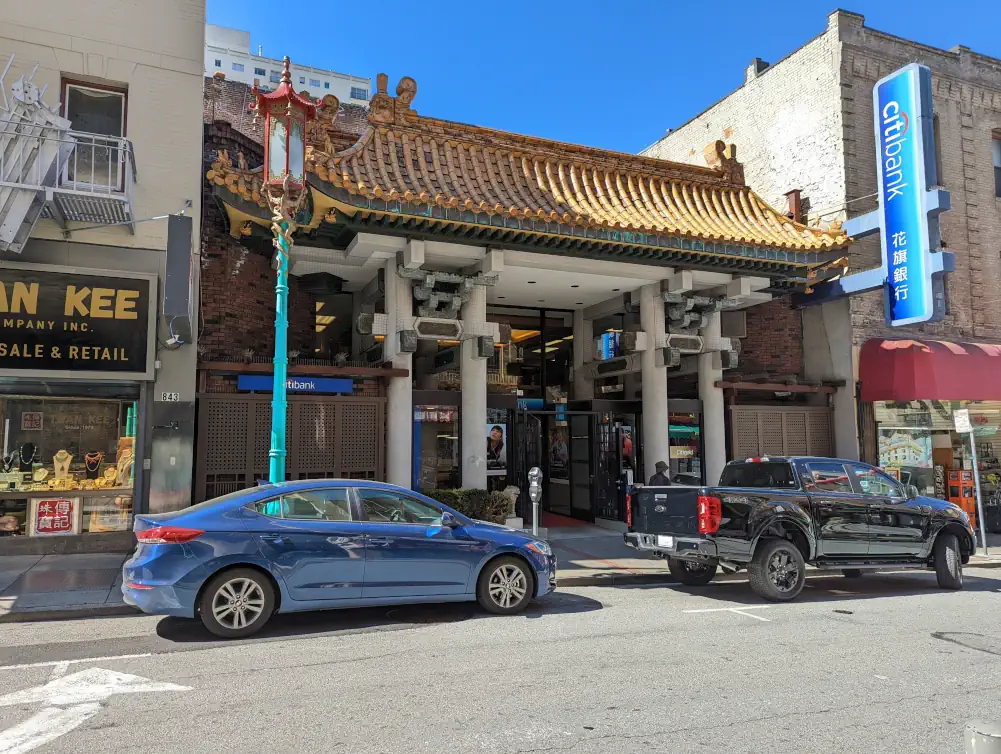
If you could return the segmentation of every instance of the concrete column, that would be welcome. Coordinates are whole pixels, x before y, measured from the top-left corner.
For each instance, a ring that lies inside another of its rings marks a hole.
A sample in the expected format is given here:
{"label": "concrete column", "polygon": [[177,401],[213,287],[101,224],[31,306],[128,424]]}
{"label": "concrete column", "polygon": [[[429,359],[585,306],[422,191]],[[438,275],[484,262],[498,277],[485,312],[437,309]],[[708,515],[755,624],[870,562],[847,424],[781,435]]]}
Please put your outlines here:
{"label": "concrete column", "polygon": [[659,282],[645,286],[640,292],[640,324],[647,337],[647,348],[641,354],[643,434],[644,482],[655,473],[655,464],[659,461],[669,462],[669,424],[667,390],[667,368],[658,364],[657,353],[658,347],[663,345],[665,334],[665,311]]}
{"label": "concrete column", "polygon": [[583,310],[575,310],[573,314],[573,353],[574,375],[573,398],[577,400],[589,400],[594,398],[594,381],[585,373],[584,364],[592,360],[593,332],[593,322],[584,318]]}
{"label": "concrete column", "polygon": [[805,375],[808,380],[844,380],[845,386],[838,389],[833,398],[834,446],[837,457],[857,460],[860,455],[855,388],[857,380],[857,349],[853,347],[850,298],[803,309],[804,361]]}
{"label": "concrete column", "polygon": [[[487,489],[486,440],[487,408],[487,360],[477,356],[477,339],[468,339],[461,342],[460,375],[461,403],[461,435],[460,439],[461,455],[462,487],[468,489]],[[461,314],[464,324],[477,327],[486,321],[486,287],[477,285],[472,288],[469,300],[463,305]]]}
{"label": "concrete column", "polygon": [[[702,419],[704,455],[702,460],[705,471],[705,480],[708,485],[717,485],[726,462],[725,414],[723,390],[714,386],[723,376],[721,355],[717,350],[697,356],[699,397],[702,403]],[[721,316],[718,312],[713,314],[702,332],[708,346],[714,347],[718,344],[721,336]]]}
{"label": "concrete column", "polygon": [[412,312],[412,289],[410,281],[398,276],[396,258],[386,261],[385,274],[385,298],[389,332],[384,343],[384,360],[396,368],[407,369],[407,377],[390,377],[387,389],[387,419],[386,477],[388,482],[410,489],[412,484],[413,401],[412,386],[412,353],[399,353],[399,332]]}

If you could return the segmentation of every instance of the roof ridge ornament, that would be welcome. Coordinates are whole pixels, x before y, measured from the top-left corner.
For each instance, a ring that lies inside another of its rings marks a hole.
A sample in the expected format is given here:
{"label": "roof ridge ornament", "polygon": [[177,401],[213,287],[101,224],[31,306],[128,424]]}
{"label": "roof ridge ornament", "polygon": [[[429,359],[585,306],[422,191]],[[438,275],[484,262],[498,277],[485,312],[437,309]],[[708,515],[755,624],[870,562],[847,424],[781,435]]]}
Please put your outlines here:
{"label": "roof ridge ornament", "polygon": [[715,170],[722,171],[727,181],[736,184],[745,185],[744,171],[741,163],[737,161],[737,146],[732,143],[728,145],[722,140],[717,140],[704,148],[704,155],[707,165]]}
{"label": "roof ridge ornament", "polygon": [[406,76],[402,77],[397,85],[395,98],[388,95],[388,75],[380,72],[377,77],[377,91],[370,102],[369,115],[368,119],[370,123],[386,125],[406,125],[416,116],[416,112],[410,107],[417,93],[417,83],[412,77]]}

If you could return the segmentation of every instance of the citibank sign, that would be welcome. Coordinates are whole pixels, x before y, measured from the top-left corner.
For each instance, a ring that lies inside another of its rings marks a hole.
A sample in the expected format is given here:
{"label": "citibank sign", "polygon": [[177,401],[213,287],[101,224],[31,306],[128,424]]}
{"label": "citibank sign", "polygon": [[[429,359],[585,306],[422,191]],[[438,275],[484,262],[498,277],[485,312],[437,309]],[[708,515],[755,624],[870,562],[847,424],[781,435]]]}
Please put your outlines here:
{"label": "citibank sign", "polygon": [[879,221],[883,266],[886,276],[886,320],[892,326],[902,326],[941,319],[944,314],[945,296],[942,280],[943,267],[934,258],[940,244],[937,222],[930,228],[928,193],[938,182],[935,158],[930,70],[925,66],[911,64],[880,80],[873,89],[876,146],[878,157]]}
{"label": "citibank sign", "polygon": [[854,240],[878,232],[881,236],[882,264],[877,267],[830,279],[793,298],[799,306],[812,306],[874,290],[884,290],[886,324],[896,327],[943,319],[946,309],[945,274],[954,271],[954,255],[941,249],[938,215],[950,207],[949,193],[940,187],[936,159],[930,69],[918,64],[910,64],[879,80],[873,88],[873,103],[879,209],[847,220],[842,227]]}

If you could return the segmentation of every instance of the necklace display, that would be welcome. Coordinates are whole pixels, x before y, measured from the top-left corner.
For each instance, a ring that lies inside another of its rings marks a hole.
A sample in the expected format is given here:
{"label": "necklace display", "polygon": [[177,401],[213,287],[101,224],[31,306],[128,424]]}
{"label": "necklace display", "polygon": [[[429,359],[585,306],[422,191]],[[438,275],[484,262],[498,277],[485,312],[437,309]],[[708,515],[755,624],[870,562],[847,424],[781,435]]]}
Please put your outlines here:
{"label": "necklace display", "polygon": [[24,472],[30,472],[37,455],[37,446],[33,443],[23,443],[18,450],[18,457],[19,471]]}
{"label": "necklace display", "polygon": [[53,458],[53,462],[56,479],[63,479],[69,477],[69,468],[73,455],[64,449],[58,451]]}
{"label": "necklace display", "polygon": [[104,452],[86,453],[84,459],[86,471],[86,477],[89,479],[97,479],[99,475],[99,470],[105,456]]}

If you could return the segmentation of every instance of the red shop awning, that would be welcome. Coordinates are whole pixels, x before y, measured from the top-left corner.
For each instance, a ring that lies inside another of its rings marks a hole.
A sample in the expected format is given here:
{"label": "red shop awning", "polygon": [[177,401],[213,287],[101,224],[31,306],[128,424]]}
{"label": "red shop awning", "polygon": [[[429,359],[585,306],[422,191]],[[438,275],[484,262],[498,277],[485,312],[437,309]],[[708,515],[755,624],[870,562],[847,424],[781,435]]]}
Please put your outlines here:
{"label": "red shop awning", "polygon": [[935,340],[889,340],[869,339],[860,351],[859,376],[861,383],[861,400],[868,401],[951,400],[1001,400],[1001,345],[981,343],[957,343]]}

